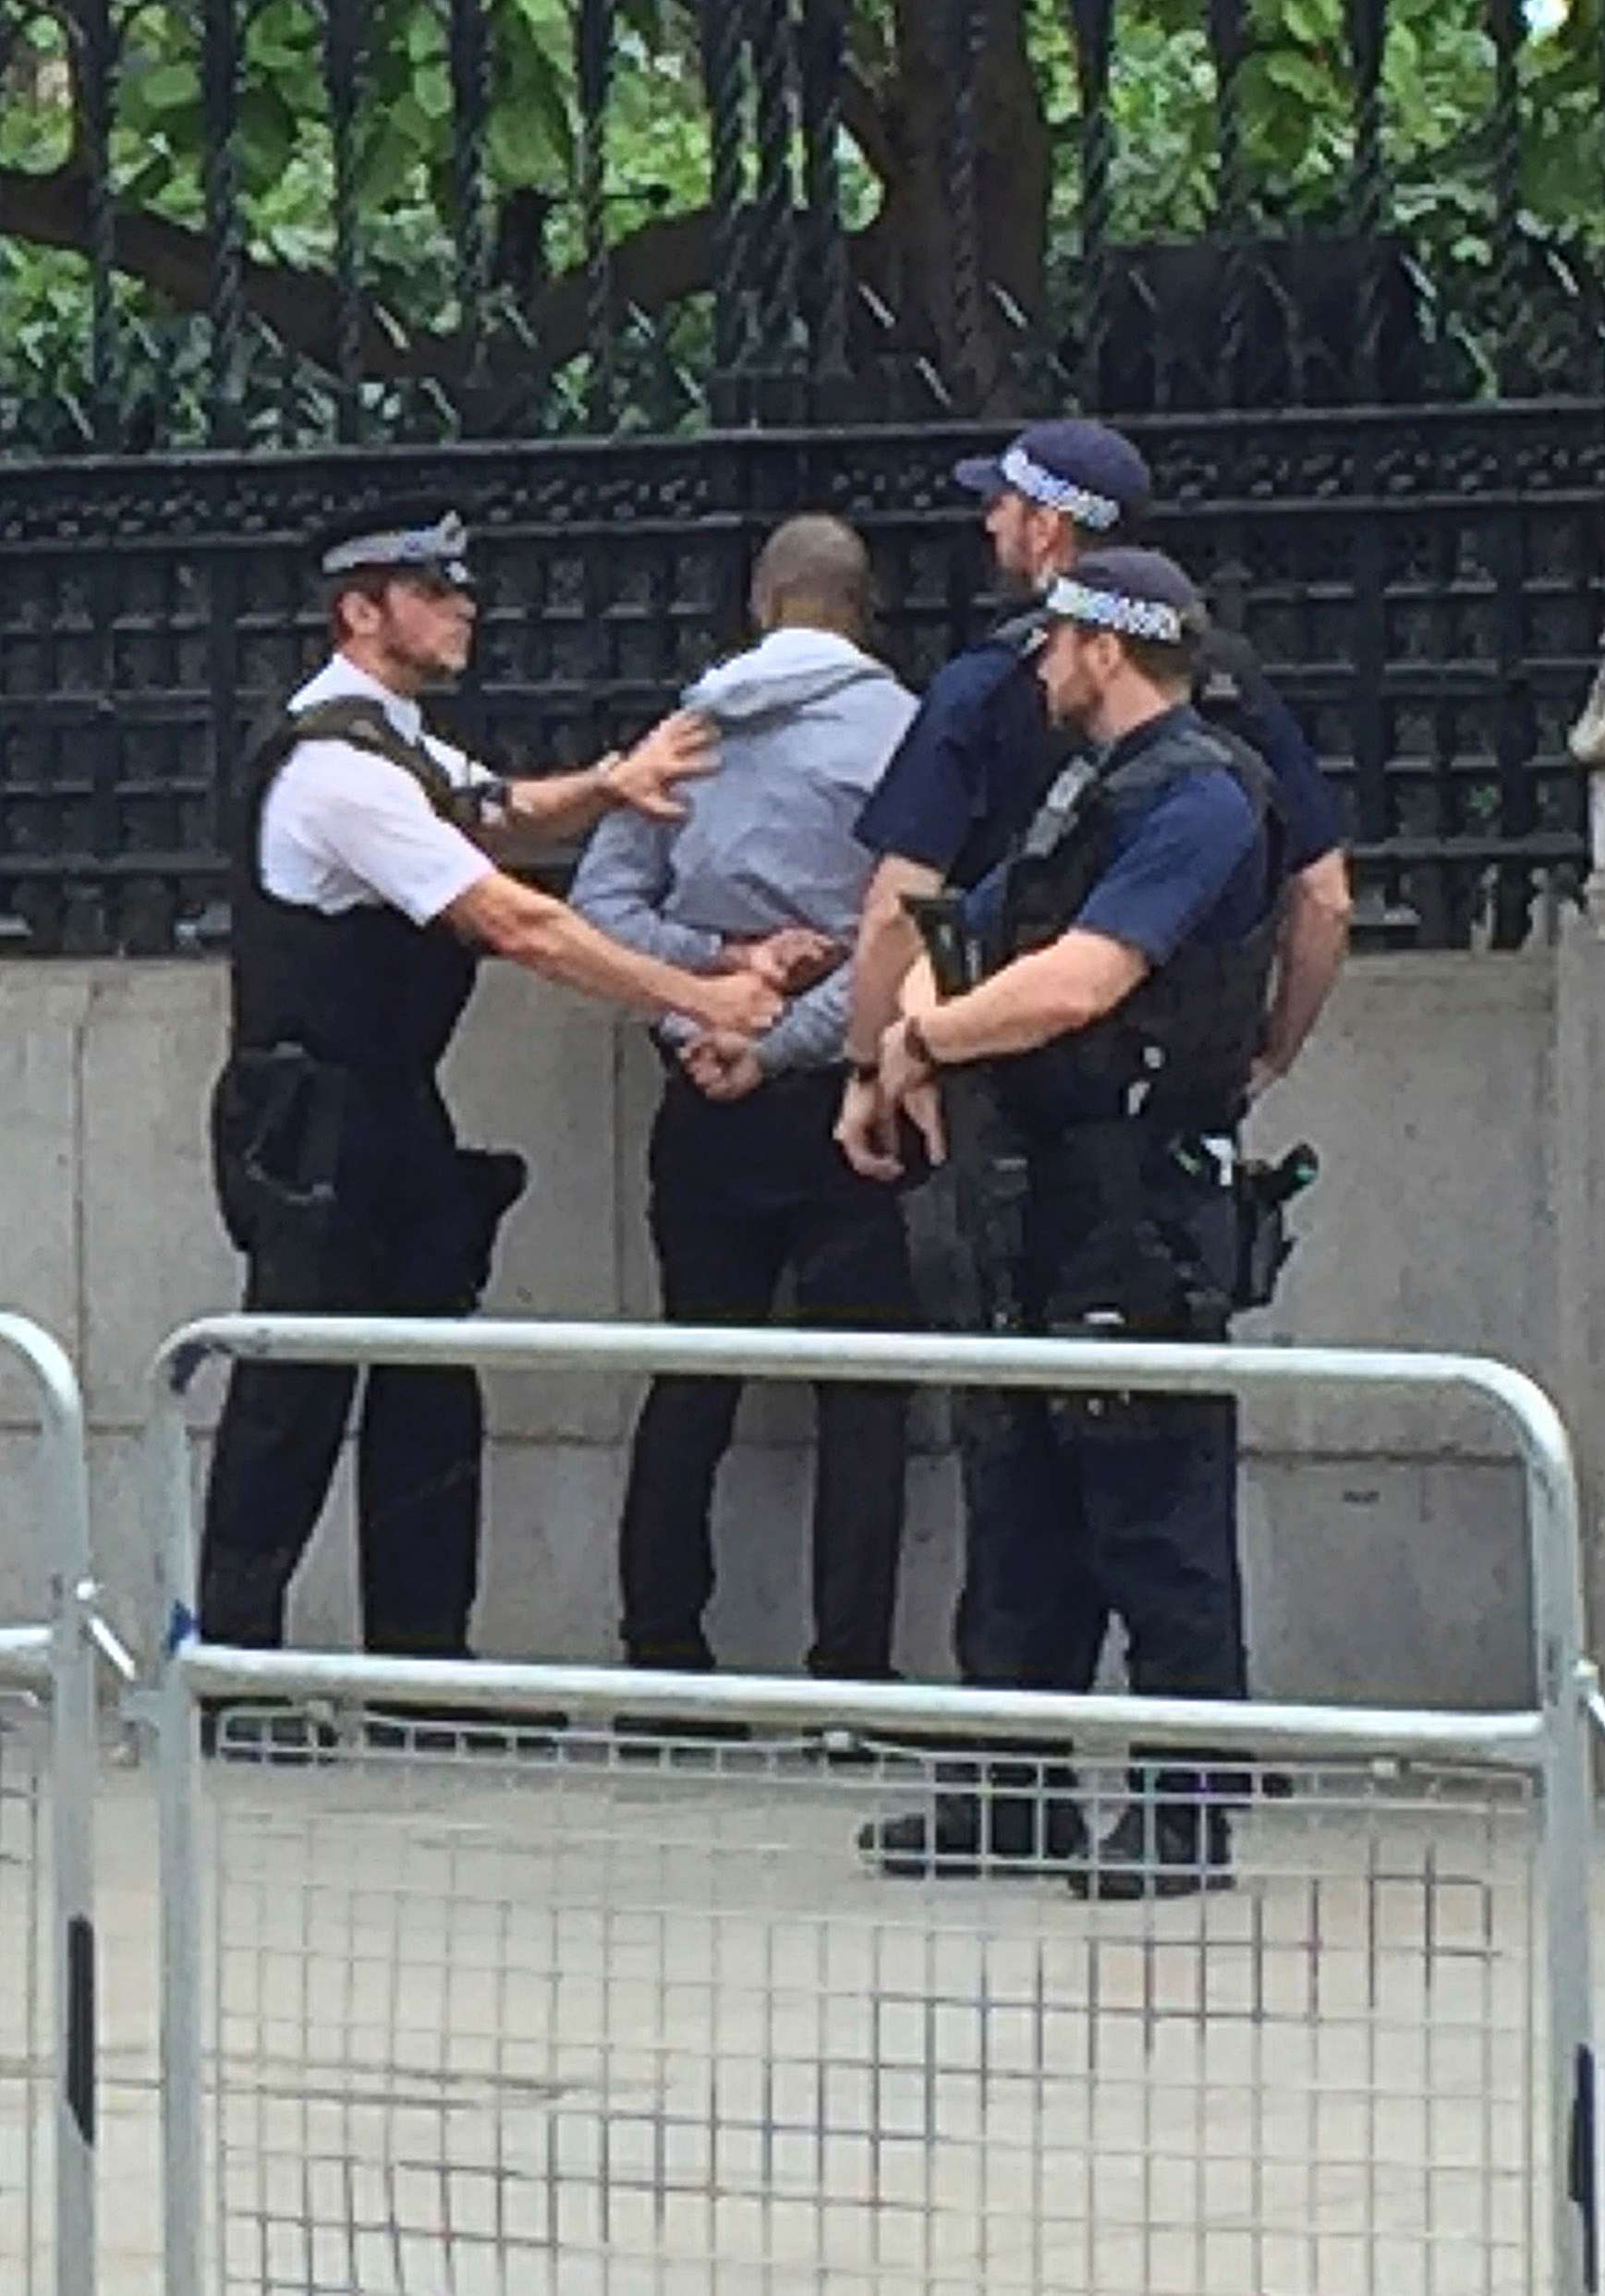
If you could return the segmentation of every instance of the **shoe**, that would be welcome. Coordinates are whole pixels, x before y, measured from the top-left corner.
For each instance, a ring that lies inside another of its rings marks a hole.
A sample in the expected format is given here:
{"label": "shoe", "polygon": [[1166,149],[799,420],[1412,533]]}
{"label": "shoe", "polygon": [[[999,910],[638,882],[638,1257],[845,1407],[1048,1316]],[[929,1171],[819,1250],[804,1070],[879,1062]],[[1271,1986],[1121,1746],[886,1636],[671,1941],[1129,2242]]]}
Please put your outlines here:
{"label": "shoe", "polygon": [[1072,1894],[1084,1900],[1108,1902],[1177,1898],[1233,1889],[1229,1815],[1209,1804],[1166,1803],[1147,1795],[1131,1800],[1117,1825],[1100,1845],[1081,1871],[1072,1873],[1068,1881]]}
{"label": "shoe", "polygon": [[1087,1828],[1079,1808],[1066,1792],[1056,1791],[1045,1796],[1011,1793],[940,1792],[930,1812],[913,1812],[867,1824],[857,1837],[859,1853],[887,1877],[900,1878],[969,1878],[991,1871],[1035,1873],[1070,1869],[1084,1863],[1088,1853]]}
{"label": "shoe", "polygon": [[226,1698],[204,1699],[200,1704],[200,1744],[203,1757],[234,1763],[294,1767],[326,1760],[334,1755],[339,1742],[334,1727],[312,1712],[276,1701],[249,1707]]}

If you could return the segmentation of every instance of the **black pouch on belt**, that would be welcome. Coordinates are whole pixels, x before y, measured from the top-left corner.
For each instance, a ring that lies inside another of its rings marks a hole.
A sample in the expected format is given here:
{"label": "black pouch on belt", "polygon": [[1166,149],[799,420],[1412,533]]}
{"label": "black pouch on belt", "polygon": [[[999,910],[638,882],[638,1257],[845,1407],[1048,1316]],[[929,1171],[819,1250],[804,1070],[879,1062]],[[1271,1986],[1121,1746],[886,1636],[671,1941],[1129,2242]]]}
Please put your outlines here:
{"label": "black pouch on belt", "polygon": [[259,1252],[269,1240],[315,1241],[328,1234],[335,1210],[335,1184],[351,1083],[348,1072],[317,1061],[298,1045],[284,1044],[263,1051],[237,1052],[225,1066],[214,1090],[210,1119],[215,1187],[225,1225],[237,1250]]}

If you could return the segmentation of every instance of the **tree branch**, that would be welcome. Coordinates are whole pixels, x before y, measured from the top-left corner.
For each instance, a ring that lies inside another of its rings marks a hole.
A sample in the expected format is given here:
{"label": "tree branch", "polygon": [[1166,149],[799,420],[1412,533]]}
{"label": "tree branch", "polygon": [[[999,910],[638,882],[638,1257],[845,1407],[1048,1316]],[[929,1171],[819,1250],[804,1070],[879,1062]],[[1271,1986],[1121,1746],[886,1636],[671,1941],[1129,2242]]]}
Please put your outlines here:
{"label": "tree branch", "polygon": [[[713,228],[707,211],[656,220],[620,244],[614,255],[613,276],[617,299],[652,313],[711,284]],[[334,281],[319,272],[251,261],[243,269],[246,305],[290,349],[332,371],[336,363],[339,308]],[[204,310],[211,287],[211,251],[205,234],[141,210],[117,212],[113,247],[118,269],[141,280],[183,310]],[[83,174],[66,168],[48,174],[0,169],[0,236],[83,255],[91,249],[90,185]],[[400,337],[375,305],[363,313],[363,372],[376,379],[456,381],[463,371],[464,357],[456,338],[422,331]],[[557,276],[536,308],[542,356],[556,368],[587,346],[590,285],[580,268]],[[511,369],[527,358],[522,346],[507,345],[496,363]]]}

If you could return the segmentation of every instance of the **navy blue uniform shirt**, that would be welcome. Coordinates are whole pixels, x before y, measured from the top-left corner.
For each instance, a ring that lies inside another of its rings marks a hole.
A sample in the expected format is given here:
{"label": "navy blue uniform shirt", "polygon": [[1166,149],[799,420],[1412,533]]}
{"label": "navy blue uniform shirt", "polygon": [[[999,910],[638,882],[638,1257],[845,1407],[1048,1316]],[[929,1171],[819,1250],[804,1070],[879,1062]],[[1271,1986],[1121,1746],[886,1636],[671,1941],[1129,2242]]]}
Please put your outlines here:
{"label": "navy blue uniform shirt", "polygon": [[1334,793],[1296,719],[1265,675],[1251,644],[1235,634],[1214,628],[1205,637],[1194,696],[1207,723],[1244,741],[1258,754],[1276,777],[1279,808],[1285,834],[1285,867],[1293,876],[1343,844],[1343,826]]}
{"label": "navy blue uniform shirt", "polygon": [[857,840],[879,856],[894,856],[938,869],[949,884],[965,891],[974,886],[997,865],[1033,819],[1051,782],[1058,754],[1034,660],[1024,657],[1018,642],[1000,636],[958,656],[939,673],[888,771],[858,819]]}
{"label": "navy blue uniform shirt", "polygon": [[[963,891],[975,887],[994,869],[1030,824],[1065,750],[1051,726],[1033,657],[1022,655],[1019,641],[1002,636],[963,653],[940,673],[885,776],[859,819],[857,836],[878,857],[892,855],[941,870],[947,882]],[[1299,871],[1342,844],[1342,827],[1334,796],[1297,722],[1265,677],[1247,641],[1217,630],[1206,639],[1198,683],[1203,716],[1256,748],[1276,777],[1290,874]]]}

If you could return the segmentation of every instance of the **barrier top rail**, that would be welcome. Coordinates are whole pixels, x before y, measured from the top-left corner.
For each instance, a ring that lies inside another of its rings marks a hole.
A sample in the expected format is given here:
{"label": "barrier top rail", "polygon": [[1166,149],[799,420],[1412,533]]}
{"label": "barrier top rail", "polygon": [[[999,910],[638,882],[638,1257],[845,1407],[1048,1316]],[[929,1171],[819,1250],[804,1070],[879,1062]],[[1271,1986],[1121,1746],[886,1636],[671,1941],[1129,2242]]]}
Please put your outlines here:
{"label": "barrier top rail", "polygon": [[475,1363],[485,1368],[692,1372],[767,1379],[860,1380],[867,1375],[903,1384],[1254,1394],[1286,1386],[1382,1387],[1479,1393],[1518,1426],[1523,1450],[1542,1456],[1567,1480],[1573,1476],[1569,1442],[1556,1407],[1528,1376],[1494,1359],[1450,1353],[1336,1347],[1264,1346],[826,1331],[793,1329],[739,1330],[623,1323],[298,1317],[240,1314],[200,1319],[173,1333],[155,1358],[154,1377],[182,1394],[208,1357],[404,1365]]}
{"label": "barrier top rail", "polygon": [[[1252,1396],[1291,1387],[1470,1394],[1490,1404],[1511,1427],[1526,1469],[1530,1499],[1529,1547],[1541,1706],[1551,1713],[1575,1696],[1582,1655],[1582,1595],[1578,1493],[1569,1439],[1554,1403],[1527,1375],[1491,1359],[1453,1354],[1295,1346],[1246,1346],[774,1330],[752,1330],[634,1324],[231,1315],[196,1321],[171,1335],[155,1358],[153,1427],[177,1430],[180,1402],[208,1359],[476,1366],[483,1369],[696,1374],[764,1380],[859,1381],[877,1379],[906,1385]],[[193,1573],[189,1525],[167,1515],[164,1523],[168,1593],[180,1605],[190,1600]]]}
{"label": "barrier top rail", "polygon": [[0,1313],[0,1348],[20,1359],[29,1370],[40,1412],[42,1467],[53,1509],[53,1564],[68,1582],[80,1585],[91,1573],[83,1401],[78,1378],[66,1350],[52,1336],[31,1321],[13,1313]]}

